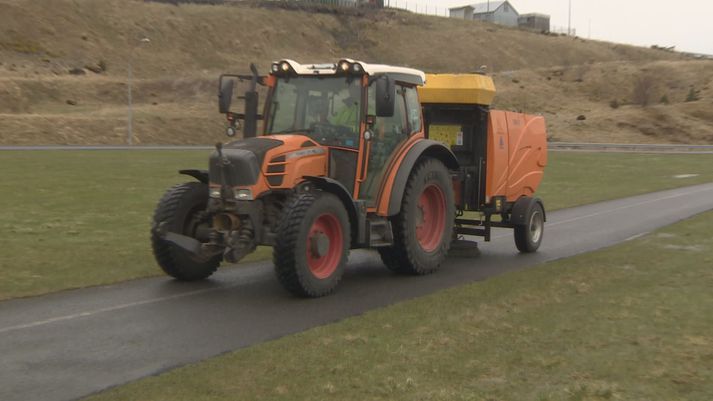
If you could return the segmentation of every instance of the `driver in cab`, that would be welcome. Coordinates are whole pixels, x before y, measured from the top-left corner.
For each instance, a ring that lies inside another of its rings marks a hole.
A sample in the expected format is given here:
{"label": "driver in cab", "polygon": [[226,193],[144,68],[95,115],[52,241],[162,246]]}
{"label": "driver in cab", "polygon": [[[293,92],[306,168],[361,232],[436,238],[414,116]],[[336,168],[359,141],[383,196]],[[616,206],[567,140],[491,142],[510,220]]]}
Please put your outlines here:
{"label": "driver in cab", "polygon": [[[329,122],[333,125],[340,126],[348,129],[353,132],[357,132],[359,125],[360,110],[359,106],[361,98],[361,87],[357,85],[350,85],[347,90],[347,96],[342,101],[341,107],[335,107],[336,113],[329,118]],[[356,143],[344,143],[348,146],[356,146]]]}

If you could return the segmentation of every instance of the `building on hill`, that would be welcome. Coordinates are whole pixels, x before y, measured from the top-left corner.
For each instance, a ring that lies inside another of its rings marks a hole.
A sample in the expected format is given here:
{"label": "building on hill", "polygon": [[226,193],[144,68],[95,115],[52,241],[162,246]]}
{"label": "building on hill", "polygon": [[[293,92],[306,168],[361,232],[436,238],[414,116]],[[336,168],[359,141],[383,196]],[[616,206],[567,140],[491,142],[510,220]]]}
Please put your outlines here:
{"label": "building on hill", "polygon": [[518,25],[520,28],[527,29],[539,32],[550,32],[550,16],[548,15],[536,13],[521,14],[518,19]]}
{"label": "building on hill", "polygon": [[461,19],[485,21],[506,26],[517,27],[519,14],[509,1],[489,1],[484,3],[472,4],[448,9],[451,18],[457,18]]}

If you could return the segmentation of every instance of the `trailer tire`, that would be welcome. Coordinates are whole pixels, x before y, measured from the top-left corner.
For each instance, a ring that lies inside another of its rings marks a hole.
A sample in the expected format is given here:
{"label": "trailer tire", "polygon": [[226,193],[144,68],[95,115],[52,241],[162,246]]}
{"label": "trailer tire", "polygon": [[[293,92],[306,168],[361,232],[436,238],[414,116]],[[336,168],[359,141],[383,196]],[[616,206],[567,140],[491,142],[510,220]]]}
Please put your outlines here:
{"label": "trailer tire", "polygon": [[209,257],[202,257],[193,255],[171,243],[162,239],[157,231],[160,224],[164,230],[188,236],[195,237],[196,230],[201,224],[205,224],[203,214],[206,208],[209,197],[207,185],[199,182],[190,182],[177,185],[169,189],[160,200],[154,212],[151,234],[151,241],[154,255],[158,264],[165,273],[179,280],[186,281],[200,280],[208,277],[215,272],[222,260],[222,255],[220,254]]}
{"label": "trailer tire", "polygon": [[337,196],[326,192],[299,194],[292,198],[285,207],[273,249],[273,259],[276,276],[285,289],[297,296],[310,297],[319,297],[331,293],[341,280],[346,264],[351,242],[349,218],[346,209]]}
{"label": "trailer tire", "polygon": [[423,275],[435,272],[447,256],[453,233],[455,210],[452,180],[449,171],[440,160],[428,158],[416,165],[409,178],[402,201],[401,211],[392,220],[394,235],[394,246],[378,248],[379,254],[386,267],[397,273]]}
{"label": "trailer tire", "polygon": [[532,200],[525,214],[524,224],[519,224],[514,226],[514,238],[517,249],[522,253],[532,253],[537,251],[541,244],[544,232],[544,226],[545,216],[543,207],[539,202]]}

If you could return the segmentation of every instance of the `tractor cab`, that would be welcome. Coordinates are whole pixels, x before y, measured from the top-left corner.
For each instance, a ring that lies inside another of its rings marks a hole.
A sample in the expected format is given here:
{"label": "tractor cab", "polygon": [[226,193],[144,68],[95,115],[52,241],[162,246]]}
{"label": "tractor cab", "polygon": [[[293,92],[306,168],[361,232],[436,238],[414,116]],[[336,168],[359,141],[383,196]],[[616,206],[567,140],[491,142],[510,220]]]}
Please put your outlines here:
{"label": "tractor cab", "polygon": [[[350,197],[364,200],[369,208],[376,208],[379,185],[383,179],[383,171],[400,145],[416,134],[422,134],[421,110],[416,89],[425,82],[425,73],[414,69],[371,64],[345,59],[336,63],[318,64],[301,64],[291,60],[283,60],[272,64],[270,74],[265,77],[253,77],[251,81],[263,86],[266,97],[263,114],[257,111],[257,92],[254,87],[237,100],[245,100],[245,113],[230,112],[230,103],[221,102],[221,112],[226,114],[229,122],[228,133],[234,135],[240,119],[245,121],[244,138],[254,137],[284,141],[291,150],[294,144],[299,147],[304,155],[322,156],[325,162],[323,175],[342,185]],[[224,74],[221,78],[220,99],[232,96],[232,81],[252,78]],[[283,187],[286,181],[266,175],[266,190]],[[224,147],[244,146],[244,140]],[[259,130],[256,121],[262,122]],[[291,180],[290,186],[297,184]],[[271,170],[280,170],[274,166]]]}

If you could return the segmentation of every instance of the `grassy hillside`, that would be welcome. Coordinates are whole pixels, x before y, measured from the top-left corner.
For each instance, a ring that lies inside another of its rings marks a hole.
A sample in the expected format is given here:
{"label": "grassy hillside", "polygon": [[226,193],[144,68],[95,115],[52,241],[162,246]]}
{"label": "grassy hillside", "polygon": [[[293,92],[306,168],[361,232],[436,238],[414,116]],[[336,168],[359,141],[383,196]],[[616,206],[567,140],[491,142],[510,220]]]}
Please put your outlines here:
{"label": "grassy hillside", "polygon": [[[545,114],[551,123],[551,136],[560,140],[597,140],[618,131],[622,136],[606,140],[645,142],[713,142],[713,118],[710,114],[712,64],[661,51],[564,37],[542,35],[473,22],[417,15],[395,10],[315,13],[263,7],[252,3],[236,6],[169,5],[132,0],[56,0],[46,3],[23,0],[0,0],[0,144],[45,144],[122,143],[126,129],[126,76],[129,57],[133,60],[136,139],[140,143],[210,143],[222,138],[222,120],[215,106],[215,79],[221,71],[245,71],[252,60],[264,71],[273,59],[288,58],[304,61],[334,60],[343,56],[375,62],[405,65],[437,72],[469,72],[485,64],[494,73],[499,90],[498,105]],[[654,105],[666,94],[670,104],[645,108],[629,105],[637,80],[655,74],[655,88],[651,88]],[[691,88],[700,90],[698,102],[682,103]],[[608,105],[614,100],[625,106],[614,110]],[[70,75],[72,68],[83,69],[84,75]],[[144,36],[152,42],[138,44]],[[580,115],[588,117],[584,122],[575,119]]]}

